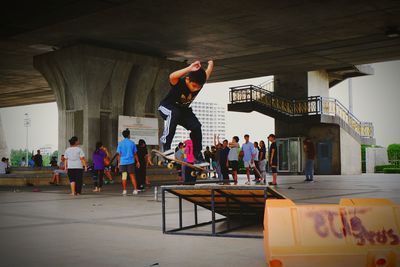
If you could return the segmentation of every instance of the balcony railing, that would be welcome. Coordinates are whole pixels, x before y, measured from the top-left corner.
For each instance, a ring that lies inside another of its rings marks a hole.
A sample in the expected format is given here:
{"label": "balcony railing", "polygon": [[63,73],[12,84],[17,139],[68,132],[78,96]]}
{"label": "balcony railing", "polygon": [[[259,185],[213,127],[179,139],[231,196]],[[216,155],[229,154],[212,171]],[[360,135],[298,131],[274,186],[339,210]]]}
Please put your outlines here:
{"label": "balcony railing", "polygon": [[254,102],[260,103],[267,108],[270,108],[282,114],[292,117],[297,117],[315,115],[324,115],[338,117],[342,122],[346,124],[362,137],[367,138],[372,138],[374,135],[374,129],[372,123],[368,122],[363,122],[359,120],[342,104],[337,99],[318,96],[313,96],[303,100],[289,100],[275,95],[274,93],[254,85],[245,85],[243,86],[231,87],[230,96],[230,103],[232,104]]}

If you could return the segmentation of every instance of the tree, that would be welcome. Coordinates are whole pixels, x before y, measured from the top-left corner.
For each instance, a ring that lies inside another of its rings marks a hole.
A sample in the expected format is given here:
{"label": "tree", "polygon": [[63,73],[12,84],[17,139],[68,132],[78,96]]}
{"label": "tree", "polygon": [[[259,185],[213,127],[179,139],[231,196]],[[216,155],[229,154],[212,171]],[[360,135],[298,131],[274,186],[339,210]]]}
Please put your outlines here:
{"label": "tree", "polygon": [[[11,148],[10,162],[12,166],[19,166],[21,161],[23,160],[21,159],[26,157],[26,150],[18,149],[20,150],[12,149]],[[28,152],[28,160],[32,157],[32,153],[30,152]]]}

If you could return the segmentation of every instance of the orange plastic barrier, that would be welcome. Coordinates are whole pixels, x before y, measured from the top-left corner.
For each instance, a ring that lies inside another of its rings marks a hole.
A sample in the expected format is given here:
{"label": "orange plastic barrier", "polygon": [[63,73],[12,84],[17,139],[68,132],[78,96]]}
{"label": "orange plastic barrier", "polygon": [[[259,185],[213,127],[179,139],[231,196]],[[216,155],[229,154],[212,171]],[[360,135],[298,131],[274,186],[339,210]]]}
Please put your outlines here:
{"label": "orange plastic barrier", "polygon": [[264,227],[264,241],[267,264],[271,267],[306,267],[323,267],[338,266],[349,267],[389,267],[400,266],[400,206],[386,199],[342,199],[338,205],[295,205],[290,199],[268,199],[265,206]]}

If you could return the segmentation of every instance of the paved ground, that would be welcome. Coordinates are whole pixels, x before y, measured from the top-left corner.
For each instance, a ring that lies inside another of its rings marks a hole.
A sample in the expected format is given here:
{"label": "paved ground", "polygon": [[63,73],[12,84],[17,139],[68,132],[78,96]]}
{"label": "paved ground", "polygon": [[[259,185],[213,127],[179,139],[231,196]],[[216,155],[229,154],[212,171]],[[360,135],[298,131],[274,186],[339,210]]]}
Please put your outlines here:
{"label": "paved ground", "polygon": [[[68,196],[68,187],[41,187],[41,192],[32,192],[33,187],[14,188],[0,187],[0,266],[163,266],[254,266],[265,266],[262,239],[243,239],[163,235],[161,229],[161,203],[154,201],[153,191],[149,191],[138,196],[120,196],[120,185],[107,185],[105,193],[97,194],[89,192],[90,188],[86,187],[86,193],[78,197]],[[377,197],[388,198],[400,203],[400,175],[361,175],[357,176],[316,176],[317,182],[312,184],[304,184],[302,176],[291,176],[279,177],[277,190],[298,203],[338,203],[339,199],[345,197]],[[168,220],[173,222],[177,214],[177,206],[174,198],[168,197]],[[185,205],[184,210],[189,212],[189,206]],[[245,180],[241,176],[241,184]],[[201,216],[207,216],[204,212]]]}

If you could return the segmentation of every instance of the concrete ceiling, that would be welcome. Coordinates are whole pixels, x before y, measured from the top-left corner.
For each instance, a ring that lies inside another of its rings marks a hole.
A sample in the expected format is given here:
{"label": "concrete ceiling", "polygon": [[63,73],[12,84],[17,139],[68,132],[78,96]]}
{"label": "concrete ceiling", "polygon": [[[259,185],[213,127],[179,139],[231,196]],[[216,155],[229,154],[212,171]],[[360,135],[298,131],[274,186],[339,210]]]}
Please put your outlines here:
{"label": "concrete ceiling", "polygon": [[285,72],[343,68],[354,65],[400,59],[400,37],[390,38],[385,34],[389,26],[400,27],[400,1],[383,0],[379,1],[366,0],[305,1],[290,0],[278,1],[257,1],[253,0],[241,1],[224,0],[214,1],[187,1],[91,0],[87,1],[65,0],[52,1],[48,0],[25,1],[13,0],[13,6],[3,10],[0,23],[0,107],[34,103],[55,101],[54,95],[46,82],[32,66],[32,56],[81,42],[152,55],[178,61],[199,59],[206,61],[210,58],[216,59],[216,67],[211,81],[222,81],[268,75]]}

